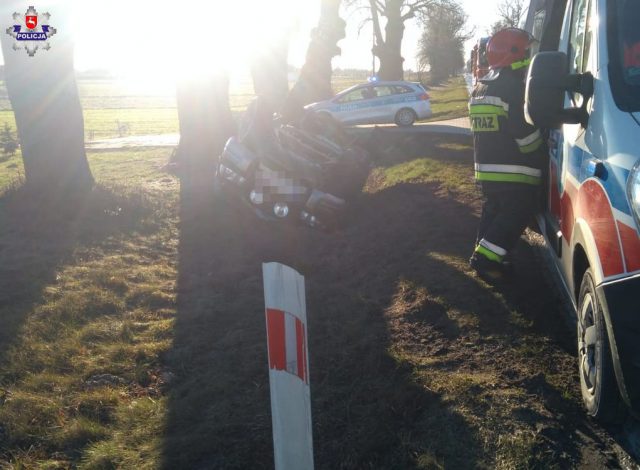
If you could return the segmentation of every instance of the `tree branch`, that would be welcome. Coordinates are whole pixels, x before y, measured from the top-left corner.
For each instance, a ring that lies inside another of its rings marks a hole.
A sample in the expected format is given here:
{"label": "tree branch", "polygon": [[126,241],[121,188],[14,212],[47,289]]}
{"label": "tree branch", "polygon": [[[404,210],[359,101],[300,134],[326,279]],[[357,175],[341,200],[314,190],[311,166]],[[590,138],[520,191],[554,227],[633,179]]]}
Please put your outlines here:
{"label": "tree branch", "polygon": [[358,37],[359,37],[363,29],[369,21],[372,21],[372,18],[367,18],[360,22],[360,23],[358,27]]}
{"label": "tree branch", "polygon": [[380,26],[378,11],[376,3],[379,3],[379,0],[369,0],[370,2],[371,10],[373,25],[374,32],[376,40],[376,45],[380,46],[384,44],[384,40]]}
{"label": "tree branch", "polygon": [[386,10],[386,5],[381,1],[383,0],[374,0],[370,3],[375,4],[377,11],[384,14]]}

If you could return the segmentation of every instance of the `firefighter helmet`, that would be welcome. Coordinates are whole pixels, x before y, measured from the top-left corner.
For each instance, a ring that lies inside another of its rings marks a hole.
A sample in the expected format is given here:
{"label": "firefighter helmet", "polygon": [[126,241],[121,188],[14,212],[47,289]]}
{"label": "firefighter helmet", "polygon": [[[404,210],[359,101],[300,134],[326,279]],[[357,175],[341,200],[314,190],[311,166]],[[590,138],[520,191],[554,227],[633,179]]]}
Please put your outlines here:
{"label": "firefighter helmet", "polygon": [[487,46],[487,57],[490,68],[495,70],[506,67],[510,67],[515,70],[523,68],[529,65],[530,61],[530,52],[529,48],[534,39],[529,33],[521,29],[515,28],[506,28],[497,32],[491,37]]}

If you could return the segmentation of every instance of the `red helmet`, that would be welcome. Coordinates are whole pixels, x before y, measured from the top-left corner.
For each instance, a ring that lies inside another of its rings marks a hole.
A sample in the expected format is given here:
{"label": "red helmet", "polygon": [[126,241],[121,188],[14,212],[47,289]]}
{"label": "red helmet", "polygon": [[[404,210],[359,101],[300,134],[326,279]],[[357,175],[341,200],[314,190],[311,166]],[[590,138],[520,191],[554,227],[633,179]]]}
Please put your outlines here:
{"label": "red helmet", "polygon": [[497,69],[506,67],[510,67],[514,70],[528,66],[530,62],[530,54],[529,47],[534,39],[529,33],[521,29],[515,28],[507,28],[499,31],[491,37],[487,46],[487,58],[491,69]]}

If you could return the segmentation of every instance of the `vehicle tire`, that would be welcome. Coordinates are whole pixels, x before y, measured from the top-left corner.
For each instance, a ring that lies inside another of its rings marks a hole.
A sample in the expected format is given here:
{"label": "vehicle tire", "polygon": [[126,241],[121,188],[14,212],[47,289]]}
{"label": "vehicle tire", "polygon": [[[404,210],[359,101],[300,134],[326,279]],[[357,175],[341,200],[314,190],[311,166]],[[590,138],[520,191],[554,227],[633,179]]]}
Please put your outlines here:
{"label": "vehicle tire", "polygon": [[592,272],[590,268],[585,273],[582,281],[579,295],[577,317],[578,363],[582,398],[588,414],[603,423],[612,423],[618,421],[621,417],[622,404],[619,393],[615,375],[605,320],[596,290]]}
{"label": "vehicle tire", "polygon": [[409,108],[402,108],[396,113],[395,118],[395,122],[398,126],[403,127],[407,127],[412,126],[417,118],[416,112]]}

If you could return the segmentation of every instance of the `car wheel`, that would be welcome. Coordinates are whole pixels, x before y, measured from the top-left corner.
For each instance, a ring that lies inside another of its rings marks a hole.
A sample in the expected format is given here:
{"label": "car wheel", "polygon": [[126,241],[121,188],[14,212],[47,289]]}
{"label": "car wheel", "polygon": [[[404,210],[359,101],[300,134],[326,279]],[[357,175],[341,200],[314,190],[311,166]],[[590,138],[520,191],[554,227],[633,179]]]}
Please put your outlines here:
{"label": "car wheel", "polygon": [[582,398],[588,414],[603,423],[611,423],[620,420],[621,402],[615,376],[606,325],[600,302],[596,290],[591,269],[587,269],[581,284],[578,306],[577,333],[579,370]]}
{"label": "car wheel", "polygon": [[398,126],[405,127],[412,126],[417,118],[416,113],[411,109],[407,108],[403,108],[398,111],[395,116],[395,122]]}

